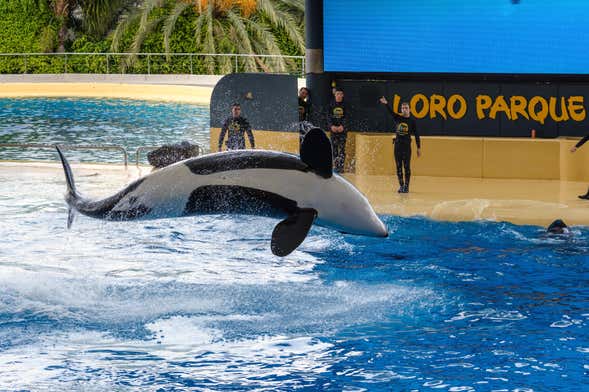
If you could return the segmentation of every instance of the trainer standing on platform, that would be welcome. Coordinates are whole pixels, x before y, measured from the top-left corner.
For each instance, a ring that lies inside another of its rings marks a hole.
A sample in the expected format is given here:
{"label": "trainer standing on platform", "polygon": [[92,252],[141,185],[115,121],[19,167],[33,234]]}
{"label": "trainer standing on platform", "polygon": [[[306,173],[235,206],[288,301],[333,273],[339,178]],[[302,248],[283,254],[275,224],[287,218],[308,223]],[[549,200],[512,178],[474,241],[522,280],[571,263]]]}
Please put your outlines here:
{"label": "trainer standing on platform", "polygon": [[331,139],[333,150],[334,170],[339,173],[343,172],[346,152],[345,150],[347,137],[347,130],[345,126],[346,109],[344,102],[344,92],[340,89],[336,89],[334,100],[330,106],[328,117],[328,128],[331,133]]}
{"label": "trainer standing on platform", "polygon": [[246,118],[241,116],[241,108],[239,103],[234,103],[231,107],[232,114],[224,122],[219,136],[218,147],[218,151],[222,151],[223,143],[226,132],[228,135],[226,144],[227,150],[245,149],[245,138],[244,133],[247,133],[251,148],[255,148],[254,136],[249,123]]}
{"label": "trainer standing on platform", "polygon": [[[576,152],[578,148],[579,148],[589,140],[589,134],[588,134],[579,141],[576,145],[572,147],[570,151],[572,153]],[[589,189],[585,195],[579,195],[578,197],[581,199],[589,200]]]}
{"label": "trainer standing on platform", "polygon": [[409,103],[405,102],[401,103],[401,115],[394,112],[390,106],[388,106],[388,102],[384,96],[380,98],[380,103],[386,106],[387,110],[391,113],[395,121],[395,131],[396,135],[394,141],[394,154],[396,165],[398,181],[400,186],[398,192],[408,194],[411,174],[410,162],[412,153],[411,146],[411,135],[414,134],[417,147],[417,157],[421,156],[421,144],[415,120],[411,116]]}

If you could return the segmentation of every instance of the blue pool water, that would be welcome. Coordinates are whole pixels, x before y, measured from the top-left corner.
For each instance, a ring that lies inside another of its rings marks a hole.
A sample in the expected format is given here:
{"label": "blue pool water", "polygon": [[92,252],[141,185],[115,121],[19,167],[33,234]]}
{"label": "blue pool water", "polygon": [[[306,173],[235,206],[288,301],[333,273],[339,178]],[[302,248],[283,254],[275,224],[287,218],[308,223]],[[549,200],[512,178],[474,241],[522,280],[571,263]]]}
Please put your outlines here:
{"label": "blue pool water", "polygon": [[[419,218],[382,217],[392,235],[385,240],[341,234],[315,226],[301,247],[287,258],[274,257],[269,249],[274,219],[231,215],[222,215],[142,222],[105,222],[81,216],[66,230],[65,182],[61,170],[0,169],[0,390],[189,390],[462,391],[577,391],[589,389],[589,228],[575,228],[572,236],[546,237],[541,228],[490,222],[446,223]],[[197,141],[208,137],[207,107],[112,100],[0,100],[0,142],[109,142],[131,147],[186,138]],[[98,172],[75,173],[79,191],[89,195],[109,195],[129,181],[125,174]],[[0,159],[57,159],[52,151],[1,151]],[[85,160],[119,160],[115,157],[71,151],[67,154]]]}
{"label": "blue pool water", "polygon": [[[383,217],[392,235],[387,240],[344,235],[316,226],[299,249],[286,258],[273,257],[268,247],[275,219],[226,215],[143,222],[105,222],[79,216],[71,230],[65,230],[64,180],[60,171],[41,172],[0,170],[0,238],[0,390],[204,390],[449,391],[580,391],[589,387],[589,229],[576,227],[571,237],[545,237],[541,228],[489,222],[445,223],[418,218]],[[118,188],[117,179],[108,180],[102,172],[77,175],[78,189],[91,196]]]}
{"label": "blue pool water", "polygon": [[[175,143],[186,140],[198,144],[208,149],[209,143],[209,106],[198,105],[115,99],[94,99],[34,98],[32,99],[0,99],[0,143],[97,144],[109,144],[123,146],[132,155],[138,146],[157,146],[167,143]],[[0,148],[0,159],[56,160],[55,150]],[[108,152],[91,150],[67,152],[74,160],[92,162],[100,161],[118,163],[122,162],[121,152]],[[129,159],[135,159],[133,154]]]}

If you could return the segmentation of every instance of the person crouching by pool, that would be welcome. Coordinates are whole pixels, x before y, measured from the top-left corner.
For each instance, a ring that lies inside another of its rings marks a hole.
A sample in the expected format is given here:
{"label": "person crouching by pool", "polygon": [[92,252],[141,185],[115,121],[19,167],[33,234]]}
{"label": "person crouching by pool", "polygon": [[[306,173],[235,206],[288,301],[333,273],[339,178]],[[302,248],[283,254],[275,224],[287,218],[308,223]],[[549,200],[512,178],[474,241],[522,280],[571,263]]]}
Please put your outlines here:
{"label": "person crouching by pool", "polygon": [[[576,152],[578,148],[579,148],[589,140],[589,134],[588,134],[579,141],[576,145],[572,147],[570,151],[572,153]],[[589,188],[587,192],[585,195],[579,195],[578,197],[581,199],[589,200]]]}
{"label": "person crouching by pool", "polygon": [[412,153],[411,146],[411,135],[414,134],[417,147],[417,156],[421,157],[421,144],[415,120],[411,116],[409,103],[405,102],[401,103],[401,115],[396,113],[388,106],[388,102],[384,96],[380,98],[380,103],[384,105],[395,120],[395,125],[394,154],[399,185],[398,193],[408,193],[411,174],[410,162]]}
{"label": "person crouching by pool", "polygon": [[335,98],[330,106],[328,116],[328,128],[331,133],[331,139],[333,150],[334,171],[340,173],[344,171],[344,167],[346,151],[347,130],[345,126],[345,116],[344,91],[338,88],[335,93]]}
{"label": "person crouching by pool", "polygon": [[246,118],[241,116],[241,108],[239,103],[234,103],[231,107],[231,116],[228,117],[223,124],[219,137],[218,146],[218,151],[222,151],[223,143],[226,133],[228,133],[226,145],[227,150],[246,149],[245,135],[243,134],[247,133],[251,148],[254,149],[255,145],[254,136],[249,123]]}

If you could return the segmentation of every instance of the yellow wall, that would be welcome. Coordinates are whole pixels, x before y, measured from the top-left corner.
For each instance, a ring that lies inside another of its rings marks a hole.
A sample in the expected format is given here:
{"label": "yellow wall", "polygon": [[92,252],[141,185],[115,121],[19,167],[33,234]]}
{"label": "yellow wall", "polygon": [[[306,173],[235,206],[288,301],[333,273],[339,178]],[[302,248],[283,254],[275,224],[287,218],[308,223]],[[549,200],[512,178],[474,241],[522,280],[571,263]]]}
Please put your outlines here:
{"label": "yellow wall", "polygon": [[[299,154],[299,132],[281,132],[273,131],[253,130],[254,136],[255,144],[258,149],[263,149],[274,150],[292,153]],[[348,172],[353,172],[355,167],[355,153],[356,149],[355,142],[355,134],[349,134],[346,143],[346,151],[345,170]],[[220,128],[211,128],[210,151],[215,153],[218,149],[218,140],[220,132]],[[246,136],[246,146],[249,147],[249,142]]]}
{"label": "yellow wall", "polygon": [[[547,139],[459,137],[422,137],[422,156],[418,158],[416,154],[416,146],[413,140],[412,173],[421,176],[487,178],[514,178],[548,180],[589,181],[589,145],[573,154],[569,150],[579,140],[569,138]],[[365,133],[349,132],[347,142],[346,171],[362,175],[393,175],[396,171],[393,156],[393,135],[389,133]],[[257,148],[278,150],[297,154],[299,149],[298,132],[254,131]],[[220,128],[211,128],[211,151],[216,151]]]}
{"label": "yellow wall", "polygon": [[[253,130],[256,149],[263,149],[280,151],[298,154],[299,152],[299,132],[283,132],[271,131]],[[218,141],[221,129],[219,128],[211,128],[210,147],[210,152],[218,152]],[[246,147],[250,147],[248,138],[246,136]]]}
{"label": "yellow wall", "polygon": [[562,180],[573,181],[585,181],[589,180],[589,144],[584,145],[582,148],[574,153],[570,153],[570,149],[578,142],[578,139],[571,139],[565,138],[561,140],[560,147],[561,165],[560,176]]}
{"label": "yellow wall", "polygon": [[[481,165],[483,153],[482,138],[472,138],[456,137],[452,138],[442,137],[422,137],[422,156],[418,158],[416,154],[417,147],[414,140],[412,146],[412,172],[417,175],[430,176],[482,177],[482,169]],[[358,133],[356,137],[356,174],[373,175],[391,175],[396,172],[396,168],[393,155],[393,134],[383,134]]]}
{"label": "yellow wall", "polygon": [[559,140],[541,139],[485,138],[483,142],[484,150],[484,156],[482,164],[483,170],[483,178],[514,178],[537,179],[547,179],[552,180],[560,178],[560,144]]}

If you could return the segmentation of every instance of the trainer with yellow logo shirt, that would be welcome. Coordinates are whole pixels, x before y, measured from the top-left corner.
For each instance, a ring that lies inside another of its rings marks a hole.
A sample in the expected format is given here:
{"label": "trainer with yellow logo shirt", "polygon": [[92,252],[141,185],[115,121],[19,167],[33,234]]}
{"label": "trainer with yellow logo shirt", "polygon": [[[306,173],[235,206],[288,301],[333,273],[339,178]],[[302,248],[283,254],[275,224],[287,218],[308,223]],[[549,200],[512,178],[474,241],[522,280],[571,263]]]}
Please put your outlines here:
{"label": "trainer with yellow logo shirt", "polygon": [[343,172],[346,152],[345,150],[347,137],[347,131],[345,124],[346,110],[344,100],[344,92],[340,89],[336,89],[334,99],[330,106],[328,116],[328,129],[331,133],[331,139],[333,150],[333,156],[334,170],[339,173]]}
{"label": "trainer with yellow logo shirt", "polygon": [[244,133],[247,133],[251,148],[254,149],[255,145],[254,136],[249,123],[246,118],[241,116],[241,107],[239,103],[234,103],[231,108],[232,114],[224,122],[219,136],[218,147],[218,151],[222,151],[225,134],[227,134],[226,146],[227,150],[246,149],[245,137]]}
{"label": "trainer with yellow logo shirt", "polygon": [[385,97],[381,97],[380,101],[392,115],[395,121],[395,131],[396,135],[394,141],[394,154],[396,165],[398,181],[400,186],[398,190],[399,193],[408,193],[411,174],[410,164],[412,151],[411,148],[411,135],[414,135],[417,147],[417,157],[421,156],[421,144],[415,120],[411,116],[409,103],[405,102],[401,103],[401,115],[395,113],[389,105]]}

